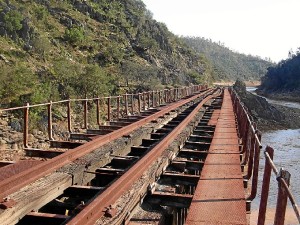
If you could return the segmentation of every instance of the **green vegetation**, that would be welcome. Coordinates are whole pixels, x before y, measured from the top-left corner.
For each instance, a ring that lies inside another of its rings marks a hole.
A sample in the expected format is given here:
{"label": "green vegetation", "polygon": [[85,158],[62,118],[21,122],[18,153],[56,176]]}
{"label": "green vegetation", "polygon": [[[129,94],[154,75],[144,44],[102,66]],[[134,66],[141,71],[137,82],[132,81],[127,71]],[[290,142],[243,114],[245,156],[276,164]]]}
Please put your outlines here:
{"label": "green vegetation", "polygon": [[215,75],[217,80],[234,80],[238,79],[245,80],[260,80],[261,77],[264,76],[267,71],[267,68],[274,64],[267,60],[262,60],[261,58],[248,55],[241,54],[234,52],[220,43],[215,43],[210,40],[198,37],[182,37],[183,41],[189,46],[199,53],[204,55],[212,62]]}
{"label": "green vegetation", "polygon": [[82,41],[85,39],[84,30],[82,28],[78,27],[72,27],[70,28],[65,30],[65,34],[64,36],[65,40],[71,43],[72,44],[84,42]]}
{"label": "green vegetation", "polygon": [[109,0],[95,1],[89,0],[83,1],[79,0],[45,1],[36,0],[28,1],[6,0],[8,1],[0,1],[0,21],[4,21],[0,26],[0,65],[2,69],[0,74],[1,86],[0,96],[2,107],[22,105],[26,102],[35,103],[70,98],[80,98],[86,96],[99,96],[141,91],[151,89],[200,83],[210,83],[213,78],[213,68],[209,61],[192,50],[167,29],[166,25],[153,20],[152,15],[141,0]]}
{"label": "green vegetation", "polygon": [[300,93],[300,47],[296,53],[289,53],[290,57],[286,60],[281,61],[275,66],[269,68],[267,73],[262,79],[262,83],[260,89],[266,93],[275,92],[279,93],[290,92],[298,96],[299,99]]}
{"label": "green vegetation", "polygon": [[89,97],[140,91],[159,88],[204,83],[210,84],[215,80],[232,80],[239,77],[245,80],[258,79],[272,63],[250,56],[234,53],[228,49],[215,43],[199,38],[180,38],[171,33],[165,24],[155,21],[141,0],[105,0],[99,1],[85,0],[42,1],[38,0],[26,1],[9,0],[0,2],[0,21],[4,21],[0,26],[0,65],[3,70],[0,74],[1,85],[0,97],[1,103],[7,106],[21,104],[27,102],[40,102],[59,99]]}
{"label": "green vegetation", "polygon": [[9,32],[13,32],[18,31],[22,29],[22,23],[23,17],[20,12],[13,10],[8,12],[7,12],[4,17],[4,23],[5,27]]}

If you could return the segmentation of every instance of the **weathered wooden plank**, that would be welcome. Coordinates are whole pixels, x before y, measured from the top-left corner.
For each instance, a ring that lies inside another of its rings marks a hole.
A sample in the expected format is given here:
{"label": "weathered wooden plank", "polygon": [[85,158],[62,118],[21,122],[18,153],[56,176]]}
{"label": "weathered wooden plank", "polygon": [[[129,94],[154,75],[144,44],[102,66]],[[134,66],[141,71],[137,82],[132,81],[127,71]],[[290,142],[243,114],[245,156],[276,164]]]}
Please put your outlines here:
{"label": "weathered wooden plank", "polygon": [[51,174],[46,177],[42,178],[31,184],[23,188],[19,191],[9,196],[9,198],[14,200],[17,204],[12,207],[5,210],[0,210],[0,217],[1,225],[10,225],[15,224],[23,217],[28,213],[34,210],[37,210],[50,201],[55,198],[62,194],[64,190],[68,187],[72,185],[72,176],[68,174],[54,172],[56,173]]}

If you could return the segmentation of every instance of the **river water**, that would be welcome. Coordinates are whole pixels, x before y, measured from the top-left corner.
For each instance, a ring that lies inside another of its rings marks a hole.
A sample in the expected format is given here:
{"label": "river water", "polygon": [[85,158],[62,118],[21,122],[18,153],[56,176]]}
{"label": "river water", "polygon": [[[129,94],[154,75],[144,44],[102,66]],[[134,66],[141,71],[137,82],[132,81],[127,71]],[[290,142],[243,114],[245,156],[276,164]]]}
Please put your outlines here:
{"label": "river water", "polygon": [[[264,168],[265,161],[263,151],[267,145],[268,145],[274,148],[274,162],[278,169],[283,168],[289,171],[291,175],[291,190],[295,198],[298,205],[300,204],[300,129],[290,130],[280,130],[262,133],[262,142],[263,148],[261,153],[260,162],[259,176],[258,191],[257,196],[252,203],[252,207],[251,224],[256,224],[257,214],[259,206],[261,191],[262,179]],[[277,197],[278,187],[275,175],[272,175],[271,180],[268,204],[268,211],[266,224],[273,224],[274,213],[276,205]],[[281,101],[266,99],[269,103],[281,105],[288,107],[295,108],[300,108],[300,103]],[[298,224],[295,215],[288,200],[289,207],[286,216],[286,224]],[[254,92],[256,88],[250,88],[250,87],[246,90],[255,94]]]}

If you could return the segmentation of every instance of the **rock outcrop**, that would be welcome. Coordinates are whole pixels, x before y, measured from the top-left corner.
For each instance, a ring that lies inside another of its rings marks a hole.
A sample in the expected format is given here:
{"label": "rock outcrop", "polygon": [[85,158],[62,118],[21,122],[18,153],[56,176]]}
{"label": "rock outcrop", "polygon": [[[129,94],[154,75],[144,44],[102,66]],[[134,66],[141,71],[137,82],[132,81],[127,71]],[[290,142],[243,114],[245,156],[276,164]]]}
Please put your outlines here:
{"label": "rock outcrop", "polygon": [[258,96],[246,91],[246,84],[238,79],[234,85],[234,89],[238,94],[242,101],[250,112],[253,118],[257,123],[260,130],[264,131],[268,130],[285,129],[300,129],[300,110],[272,104],[268,103],[266,99],[262,97]]}

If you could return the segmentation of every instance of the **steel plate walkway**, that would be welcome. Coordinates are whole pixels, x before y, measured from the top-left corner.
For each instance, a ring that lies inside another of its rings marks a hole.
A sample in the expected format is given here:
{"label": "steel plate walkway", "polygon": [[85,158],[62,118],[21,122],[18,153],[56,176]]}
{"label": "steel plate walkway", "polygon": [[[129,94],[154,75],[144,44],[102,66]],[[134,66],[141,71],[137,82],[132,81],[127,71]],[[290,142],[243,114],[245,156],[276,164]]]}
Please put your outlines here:
{"label": "steel plate walkway", "polygon": [[201,176],[196,189],[187,218],[186,223],[187,225],[210,224],[247,224],[245,194],[243,184],[243,180],[240,163],[239,142],[237,133],[235,115],[234,116],[232,101],[227,88],[224,92],[224,98],[221,110],[216,110],[209,123],[211,125],[216,125],[215,133],[202,171]]}

